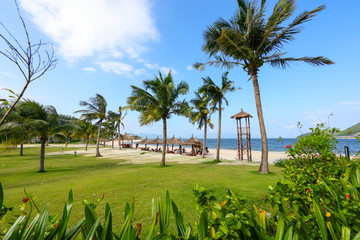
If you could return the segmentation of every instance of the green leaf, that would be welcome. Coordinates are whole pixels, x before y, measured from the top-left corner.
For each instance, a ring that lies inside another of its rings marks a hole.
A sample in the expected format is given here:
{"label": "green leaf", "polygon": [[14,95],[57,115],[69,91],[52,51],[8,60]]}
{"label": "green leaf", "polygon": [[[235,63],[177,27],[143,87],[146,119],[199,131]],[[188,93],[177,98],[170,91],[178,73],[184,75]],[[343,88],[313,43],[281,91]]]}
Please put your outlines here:
{"label": "green leaf", "polygon": [[314,210],[316,219],[317,222],[320,230],[321,237],[326,240],[328,239],[328,234],[324,219],[322,214],[321,209],[319,202],[318,196],[317,196],[316,192],[314,192],[313,203]]}
{"label": "green leaf", "polygon": [[342,235],[341,240],[350,240],[351,235],[351,231],[350,228],[346,227],[347,226],[342,226]]}
{"label": "green leaf", "polygon": [[33,239],[42,240],[45,238],[45,232],[47,225],[48,218],[49,204],[47,204],[43,212],[40,217]]}
{"label": "green leaf", "polygon": [[285,222],[283,218],[281,217],[278,222],[276,232],[275,240],[282,240],[284,236],[285,226]]}
{"label": "green leaf", "polygon": [[0,210],[3,208],[4,196],[3,190],[1,182],[0,183]]}
{"label": "green leaf", "polygon": [[91,227],[88,231],[86,236],[86,240],[92,240],[96,231],[96,230],[99,225],[100,220],[98,217],[93,223],[91,226]]}
{"label": "green leaf", "polygon": [[175,218],[176,224],[178,231],[178,235],[182,237],[185,237],[186,233],[186,230],[183,222],[183,218],[181,214],[181,212],[179,212],[177,207],[174,201],[172,201],[172,207]]}
{"label": "green leaf", "polygon": [[65,239],[73,239],[73,237],[75,237],[81,229],[81,228],[85,223],[85,218],[82,218],[71,230],[70,229],[66,235]]}
{"label": "green leaf", "polygon": [[3,240],[15,240],[19,239],[19,234],[20,224],[25,218],[25,216],[22,216],[18,218],[17,219],[15,222],[8,231],[4,237]]}

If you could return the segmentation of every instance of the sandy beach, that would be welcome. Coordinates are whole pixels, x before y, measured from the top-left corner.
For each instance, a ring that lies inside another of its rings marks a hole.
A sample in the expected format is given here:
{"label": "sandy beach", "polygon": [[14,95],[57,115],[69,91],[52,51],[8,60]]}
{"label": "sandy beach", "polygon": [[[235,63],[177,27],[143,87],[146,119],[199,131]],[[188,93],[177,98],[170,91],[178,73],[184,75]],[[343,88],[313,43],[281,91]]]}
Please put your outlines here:
{"label": "sandy beach", "polygon": [[[161,153],[144,151],[139,149],[124,149],[120,150],[116,148],[113,149],[108,147],[104,148],[105,147],[100,146],[100,150],[102,157],[107,158],[127,160],[122,163],[142,164],[154,162],[159,162],[161,159]],[[253,162],[251,162],[238,160],[238,155],[237,150],[221,149],[220,152],[220,158],[223,165],[235,165],[248,164],[255,165],[260,163],[261,157],[261,151],[252,151]],[[166,154],[166,161],[169,162],[195,164],[210,160],[211,159],[215,159],[216,155],[216,149],[211,149],[209,149],[209,153],[204,159],[199,156],[193,157],[184,155],[176,154]],[[269,163],[272,164],[277,160],[287,158],[286,152],[269,152]],[[85,156],[94,156],[95,152],[95,146],[90,146],[87,151],[79,149],[76,154],[85,154]],[[62,154],[73,154],[73,151],[64,151],[65,152],[58,152],[50,153],[47,155]],[[80,144],[75,145],[71,145],[68,147],[84,148],[84,145]],[[61,147],[61,145],[51,145],[48,147]],[[30,145],[25,145],[25,147],[35,146],[37,145],[32,144]]]}

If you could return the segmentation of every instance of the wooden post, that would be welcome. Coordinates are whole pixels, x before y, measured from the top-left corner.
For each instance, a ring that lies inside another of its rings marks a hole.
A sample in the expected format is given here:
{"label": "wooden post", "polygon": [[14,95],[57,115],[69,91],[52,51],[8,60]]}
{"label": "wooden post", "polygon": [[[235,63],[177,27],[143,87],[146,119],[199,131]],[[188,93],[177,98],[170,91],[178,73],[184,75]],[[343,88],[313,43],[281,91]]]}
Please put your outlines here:
{"label": "wooden post", "polygon": [[[246,152],[246,157],[248,161],[252,161],[251,144],[250,120],[251,115],[245,112],[241,109],[241,112],[231,117],[236,119],[237,130],[238,146],[238,159],[240,160],[244,160],[244,156]],[[243,117],[245,121],[245,127],[243,130],[242,126],[242,122],[241,124]],[[245,136],[245,141],[244,143],[243,136],[244,134]]]}

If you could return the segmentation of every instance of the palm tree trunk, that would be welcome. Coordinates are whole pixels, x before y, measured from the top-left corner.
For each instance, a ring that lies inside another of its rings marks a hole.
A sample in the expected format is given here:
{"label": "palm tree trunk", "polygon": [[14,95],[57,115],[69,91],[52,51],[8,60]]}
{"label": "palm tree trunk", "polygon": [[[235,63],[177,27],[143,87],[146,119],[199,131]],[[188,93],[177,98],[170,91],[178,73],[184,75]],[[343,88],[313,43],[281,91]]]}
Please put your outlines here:
{"label": "palm tree trunk", "polygon": [[221,111],[222,99],[220,99],[219,102],[219,116],[218,125],[219,123],[218,129],[218,133],[217,146],[216,161],[220,162],[220,156],[219,158],[220,152],[220,148],[221,132]]}
{"label": "palm tree trunk", "polygon": [[259,121],[259,125],[261,134],[262,148],[261,161],[260,166],[258,172],[263,174],[267,174],[269,173],[268,162],[268,147],[267,138],[264,121],[263,116],[261,101],[260,97],[260,93],[257,74],[252,74],[251,76],[252,78],[254,89],[256,104],[257,112]]}
{"label": "palm tree trunk", "polygon": [[113,149],[114,147],[114,137],[113,139],[114,134],[111,134],[112,146]]}
{"label": "palm tree trunk", "polygon": [[99,123],[98,130],[97,139],[96,154],[97,157],[101,156],[100,153],[99,149],[100,139],[101,128],[102,120],[100,120]]}
{"label": "palm tree trunk", "polygon": [[118,123],[118,135],[119,141],[118,139],[119,149],[121,149],[121,145],[120,134],[120,120]]}
{"label": "palm tree trunk", "polygon": [[86,152],[88,148],[89,138],[89,134],[87,134],[86,139],[86,143],[85,150]]}
{"label": "palm tree trunk", "polygon": [[47,139],[47,137],[40,137],[41,145],[40,157],[39,172],[44,172],[45,170],[44,171],[44,166],[45,150],[45,146]]}
{"label": "palm tree trunk", "polygon": [[207,120],[208,122],[207,118],[207,114],[205,115],[205,119],[204,134],[203,147],[202,152],[202,156],[204,159],[205,155],[206,142],[207,134],[207,123],[208,125]]}
{"label": "palm tree trunk", "polygon": [[21,143],[20,146],[20,156],[23,156],[23,143]]}
{"label": "palm tree trunk", "polygon": [[68,136],[66,136],[65,149],[66,151],[68,144]]}
{"label": "palm tree trunk", "polygon": [[166,148],[167,136],[167,132],[166,117],[164,117],[163,120],[163,150],[162,155],[161,166],[165,166],[165,162]]}

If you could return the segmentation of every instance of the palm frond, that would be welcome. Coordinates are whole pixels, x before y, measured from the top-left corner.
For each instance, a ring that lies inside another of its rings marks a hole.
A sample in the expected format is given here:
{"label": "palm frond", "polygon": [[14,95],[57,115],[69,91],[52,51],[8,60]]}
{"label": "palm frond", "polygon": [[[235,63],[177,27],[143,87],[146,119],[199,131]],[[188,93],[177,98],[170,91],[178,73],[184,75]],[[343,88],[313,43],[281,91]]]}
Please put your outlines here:
{"label": "palm frond", "polygon": [[309,64],[313,66],[320,66],[334,64],[334,62],[324,57],[320,56],[318,57],[312,57],[292,58],[276,58],[267,60],[267,62],[269,62],[271,66],[279,68],[285,68],[290,66],[288,65],[292,62],[304,62]]}

